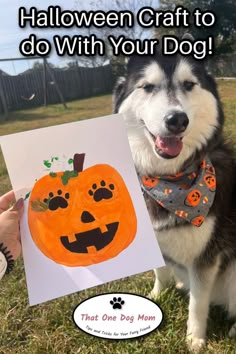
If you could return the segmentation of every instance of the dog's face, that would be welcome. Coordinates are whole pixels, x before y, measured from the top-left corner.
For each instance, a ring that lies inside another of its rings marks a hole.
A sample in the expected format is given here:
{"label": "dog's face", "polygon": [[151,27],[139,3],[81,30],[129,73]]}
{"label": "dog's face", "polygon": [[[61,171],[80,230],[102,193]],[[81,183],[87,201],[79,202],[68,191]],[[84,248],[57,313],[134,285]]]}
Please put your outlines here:
{"label": "dog's face", "polygon": [[114,100],[115,112],[123,113],[127,124],[129,139],[136,166],[140,173],[151,174],[172,174],[178,172],[187,160],[199,151],[205,148],[221,128],[223,121],[221,110],[218,103],[218,97],[214,80],[207,74],[203,64],[188,58],[156,55],[158,57],[134,57],[130,59],[127,69],[127,76],[119,81],[115,89]]}

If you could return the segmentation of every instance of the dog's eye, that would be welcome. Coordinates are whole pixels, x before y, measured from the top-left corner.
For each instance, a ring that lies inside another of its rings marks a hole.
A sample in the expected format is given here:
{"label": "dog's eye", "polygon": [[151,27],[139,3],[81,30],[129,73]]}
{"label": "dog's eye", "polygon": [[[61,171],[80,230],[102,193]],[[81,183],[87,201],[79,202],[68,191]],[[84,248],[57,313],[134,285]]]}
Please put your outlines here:
{"label": "dog's eye", "polygon": [[183,88],[187,91],[191,91],[196,84],[195,82],[188,81],[184,81],[183,84]]}
{"label": "dog's eye", "polygon": [[152,84],[145,84],[141,87],[146,91],[144,92],[150,93],[154,90],[155,86]]}

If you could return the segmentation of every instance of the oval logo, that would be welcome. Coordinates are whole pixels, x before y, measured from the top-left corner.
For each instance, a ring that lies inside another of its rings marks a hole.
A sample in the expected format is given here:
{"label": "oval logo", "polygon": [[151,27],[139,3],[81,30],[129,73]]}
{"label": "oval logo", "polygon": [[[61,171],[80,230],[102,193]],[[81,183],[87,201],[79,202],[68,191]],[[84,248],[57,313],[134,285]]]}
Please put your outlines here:
{"label": "oval logo", "polygon": [[124,293],[109,293],[107,294],[98,295],[85,300],[76,307],[73,314],[73,319],[78,328],[87,333],[93,336],[109,339],[127,339],[139,337],[147,334],[158,328],[163,319],[163,315],[162,311],[158,305],[149,299],[136,294]]}

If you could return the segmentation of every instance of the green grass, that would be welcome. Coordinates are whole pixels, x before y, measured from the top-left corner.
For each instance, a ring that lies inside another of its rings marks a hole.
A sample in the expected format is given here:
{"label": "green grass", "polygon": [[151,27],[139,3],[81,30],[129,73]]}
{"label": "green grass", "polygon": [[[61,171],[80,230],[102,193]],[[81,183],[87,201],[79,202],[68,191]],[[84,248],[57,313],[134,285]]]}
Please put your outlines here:
{"label": "green grass", "polygon": [[85,99],[78,101],[73,101],[67,104],[69,109],[64,109],[63,105],[51,105],[47,107],[41,107],[34,109],[23,110],[21,111],[10,112],[6,122],[0,124],[0,135],[10,134],[18,132],[50,126],[59,124],[66,123],[99,116],[107,115],[111,113],[111,95],[106,95],[93,98]]}
{"label": "green grass", "polygon": [[[164,312],[164,321],[159,330],[137,340],[117,341],[110,341],[91,337],[77,329],[72,320],[72,313],[77,303],[90,296],[105,292],[125,291],[145,295],[151,290],[154,279],[151,271],[68,296],[33,307],[28,306],[25,276],[22,259],[17,261],[14,272],[4,277],[1,282],[0,311],[1,334],[0,339],[0,354],[35,354],[53,353],[58,354],[76,353],[89,354],[95,353],[122,354],[145,353],[182,354],[189,353],[185,344],[185,336],[187,316],[187,296],[181,294],[173,287],[163,292],[158,302]],[[61,105],[55,105],[45,108],[44,107],[11,113],[8,120],[0,125],[0,135],[8,134],[31,129],[109,114],[111,113],[111,96],[107,95],[68,103],[69,109],[65,110]],[[218,308],[213,308],[210,313],[208,327],[208,346],[205,353],[229,354],[236,353],[235,342],[226,338],[230,323],[222,310]],[[224,105],[226,120],[225,132],[234,140],[236,139],[236,126],[235,122],[236,112],[236,82],[221,81],[219,85],[220,92]],[[0,194],[10,189],[10,185],[4,161],[0,155]]]}

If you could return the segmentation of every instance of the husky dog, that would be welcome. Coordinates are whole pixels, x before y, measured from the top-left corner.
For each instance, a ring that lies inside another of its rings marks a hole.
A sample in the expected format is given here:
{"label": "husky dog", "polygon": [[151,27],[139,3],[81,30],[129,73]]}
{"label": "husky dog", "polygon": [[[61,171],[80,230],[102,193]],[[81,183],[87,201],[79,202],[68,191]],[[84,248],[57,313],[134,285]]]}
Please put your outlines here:
{"label": "husky dog", "polygon": [[[156,278],[151,295],[154,299],[173,279],[180,278],[182,286],[189,290],[189,313],[187,327],[187,341],[190,348],[197,352],[205,345],[206,327],[210,303],[223,305],[231,317],[236,317],[236,169],[232,149],[225,141],[222,133],[224,120],[222,108],[214,79],[208,73],[203,63],[190,57],[177,56],[164,56],[157,53],[156,56],[132,56],[128,62],[126,76],[119,79],[114,91],[113,106],[114,113],[122,113],[126,122],[129,141],[137,172],[140,178],[145,177],[156,183],[163,176],[175,177],[187,170],[201,169],[202,161],[206,158],[212,163],[211,172],[215,170],[216,182],[216,189],[213,202],[205,219],[201,226],[187,221],[177,213],[170,212],[161,203],[156,201],[146,189],[144,195],[156,235],[166,263],[166,267],[154,270]],[[229,334],[232,337],[236,335],[236,322],[231,328]],[[148,187],[153,188],[151,183]]]}

